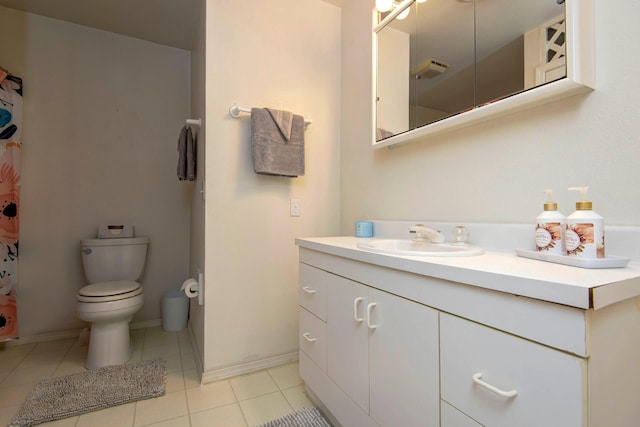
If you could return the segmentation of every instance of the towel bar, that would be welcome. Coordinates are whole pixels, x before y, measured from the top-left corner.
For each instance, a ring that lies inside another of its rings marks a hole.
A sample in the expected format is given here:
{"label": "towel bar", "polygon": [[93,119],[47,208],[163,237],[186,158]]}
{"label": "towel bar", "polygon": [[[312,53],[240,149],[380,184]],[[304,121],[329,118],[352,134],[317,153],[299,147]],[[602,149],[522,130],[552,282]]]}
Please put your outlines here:
{"label": "towel bar", "polygon": [[[234,104],[234,105],[229,108],[229,115],[234,118],[238,118],[240,117],[240,113],[246,113],[250,114],[252,109],[248,108],[240,107],[239,106]],[[312,120],[305,117],[304,120],[305,124],[305,128],[312,124]]]}
{"label": "towel bar", "polygon": [[192,125],[201,126],[201,119],[199,118],[197,119],[186,119],[186,124],[188,125]]}

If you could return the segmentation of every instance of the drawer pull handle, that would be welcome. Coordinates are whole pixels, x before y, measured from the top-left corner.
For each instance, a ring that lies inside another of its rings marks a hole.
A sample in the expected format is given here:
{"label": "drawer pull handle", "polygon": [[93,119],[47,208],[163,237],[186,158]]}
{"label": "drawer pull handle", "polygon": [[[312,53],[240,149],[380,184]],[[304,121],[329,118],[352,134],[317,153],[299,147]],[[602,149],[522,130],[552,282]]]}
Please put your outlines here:
{"label": "drawer pull handle", "polygon": [[508,398],[516,396],[518,392],[515,390],[504,391],[486,382],[481,380],[482,376],[482,373],[477,373],[472,376],[474,383],[475,383],[501,396]]}
{"label": "drawer pull handle", "polygon": [[315,338],[311,338],[308,332],[307,333],[303,333],[303,336],[306,341],[311,343],[317,341],[317,339]]}
{"label": "drawer pull handle", "polygon": [[373,308],[374,307],[378,304],[375,303],[371,303],[367,305],[367,324],[368,328],[373,330],[374,329],[378,326],[371,323],[371,312]]}
{"label": "drawer pull handle", "polygon": [[312,289],[307,286],[306,286],[302,288],[307,294],[314,294],[318,291]]}
{"label": "drawer pull handle", "polygon": [[354,319],[356,322],[360,322],[364,321],[364,318],[359,318],[357,314],[358,310],[358,307],[359,303],[363,301],[363,297],[359,297],[354,300],[354,305],[353,309],[354,313]]}

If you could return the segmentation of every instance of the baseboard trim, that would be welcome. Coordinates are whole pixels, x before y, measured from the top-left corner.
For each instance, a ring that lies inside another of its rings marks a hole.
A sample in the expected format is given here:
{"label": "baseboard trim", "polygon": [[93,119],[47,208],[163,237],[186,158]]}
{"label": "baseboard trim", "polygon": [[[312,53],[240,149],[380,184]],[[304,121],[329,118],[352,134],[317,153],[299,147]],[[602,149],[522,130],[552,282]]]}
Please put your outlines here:
{"label": "baseboard trim", "polygon": [[246,363],[205,372],[202,373],[201,379],[201,383],[205,384],[232,377],[279,366],[297,361],[299,356],[298,351]]}
{"label": "baseboard trim", "polygon": [[132,322],[130,325],[130,329],[140,329],[159,326],[163,325],[161,319],[152,319],[154,320],[149,320],[136,322]]}
{"label": "baseboard trim", "polygon": [[15,346],[29,344],[34,343],[54,341],[59,340],[68,339],[72,338],[77,339],[80,335],[83,329],[75,329],[73,330],[59,331],[46,333],[42,334],[38,334],[27,336],[21,336],[15,340],[7,341],[0,344],[3,346]]}
{"label": "baseboard trim", "polygon": [[[0,346],[14,346],[35,343],[53,341],[74,338],[79,338],[81,333],[88,328],[89,324],[86,328],[51,332],[42,334],[38,334],[26,336],[21,336],[17,339],[0,343]],[[140,329],[158,326],[161,326],[161,319],[156,319],[152,320],[142,321],[129,324],[131,329]]]}
{"label": "baseboard trim", "polygon": [[[195,334],[193,330],[191,321],[189,321],[187,327],[188,334],[190,341],[190,343],[194,357],[194,359],[196,366],[196,373],[198,377],[202,379],[204,370],[203,365],[203,360],[202,360],[195,336]],[[203,384],[202,381],[201,379],[201,384]]]}

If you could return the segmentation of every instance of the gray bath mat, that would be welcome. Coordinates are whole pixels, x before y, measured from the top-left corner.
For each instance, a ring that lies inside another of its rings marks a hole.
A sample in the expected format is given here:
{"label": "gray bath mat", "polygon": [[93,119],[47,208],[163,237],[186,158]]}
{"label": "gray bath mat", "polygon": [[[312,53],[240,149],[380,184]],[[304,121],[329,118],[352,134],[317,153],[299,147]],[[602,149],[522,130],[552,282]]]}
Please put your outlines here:
{"label": "gray bath mat", "polygon": [[325,419],[320,411],[316,408],[306,408],[275,420],[263,424],[258,427],[331,427],[331,424]]}
{"label": "gray bath mat", "polygon": [[166,363],[162,358],[138,363],[127,363],[122,365],[110,366],[66,376],[42,380],[35,386],[18,412],[10,422],[9,427],[25,427],[78,415],[122,404],[164,395],[165,391]]}

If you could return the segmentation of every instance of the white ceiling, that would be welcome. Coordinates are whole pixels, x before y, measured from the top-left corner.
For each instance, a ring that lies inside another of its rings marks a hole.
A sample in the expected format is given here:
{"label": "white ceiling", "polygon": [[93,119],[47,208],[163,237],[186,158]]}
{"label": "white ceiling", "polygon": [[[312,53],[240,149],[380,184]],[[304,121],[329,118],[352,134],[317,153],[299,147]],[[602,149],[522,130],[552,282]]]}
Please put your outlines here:
{"label": "white ceiling", "polygon": [[[111,32],[125,35],[157,43],[191,51],[195,27],[200,11],[200,3],[206,0],[0,0],[0,5],[14,9],[45,16]],[[340,8],[346,0],[323,0]]]}
{"label": "white ceiling", "polygon": [[0,0],[0,6],[6,7],[116,33],[182,49],[191,50],[195,27],[200,11],[200,4],[202,0]]}

